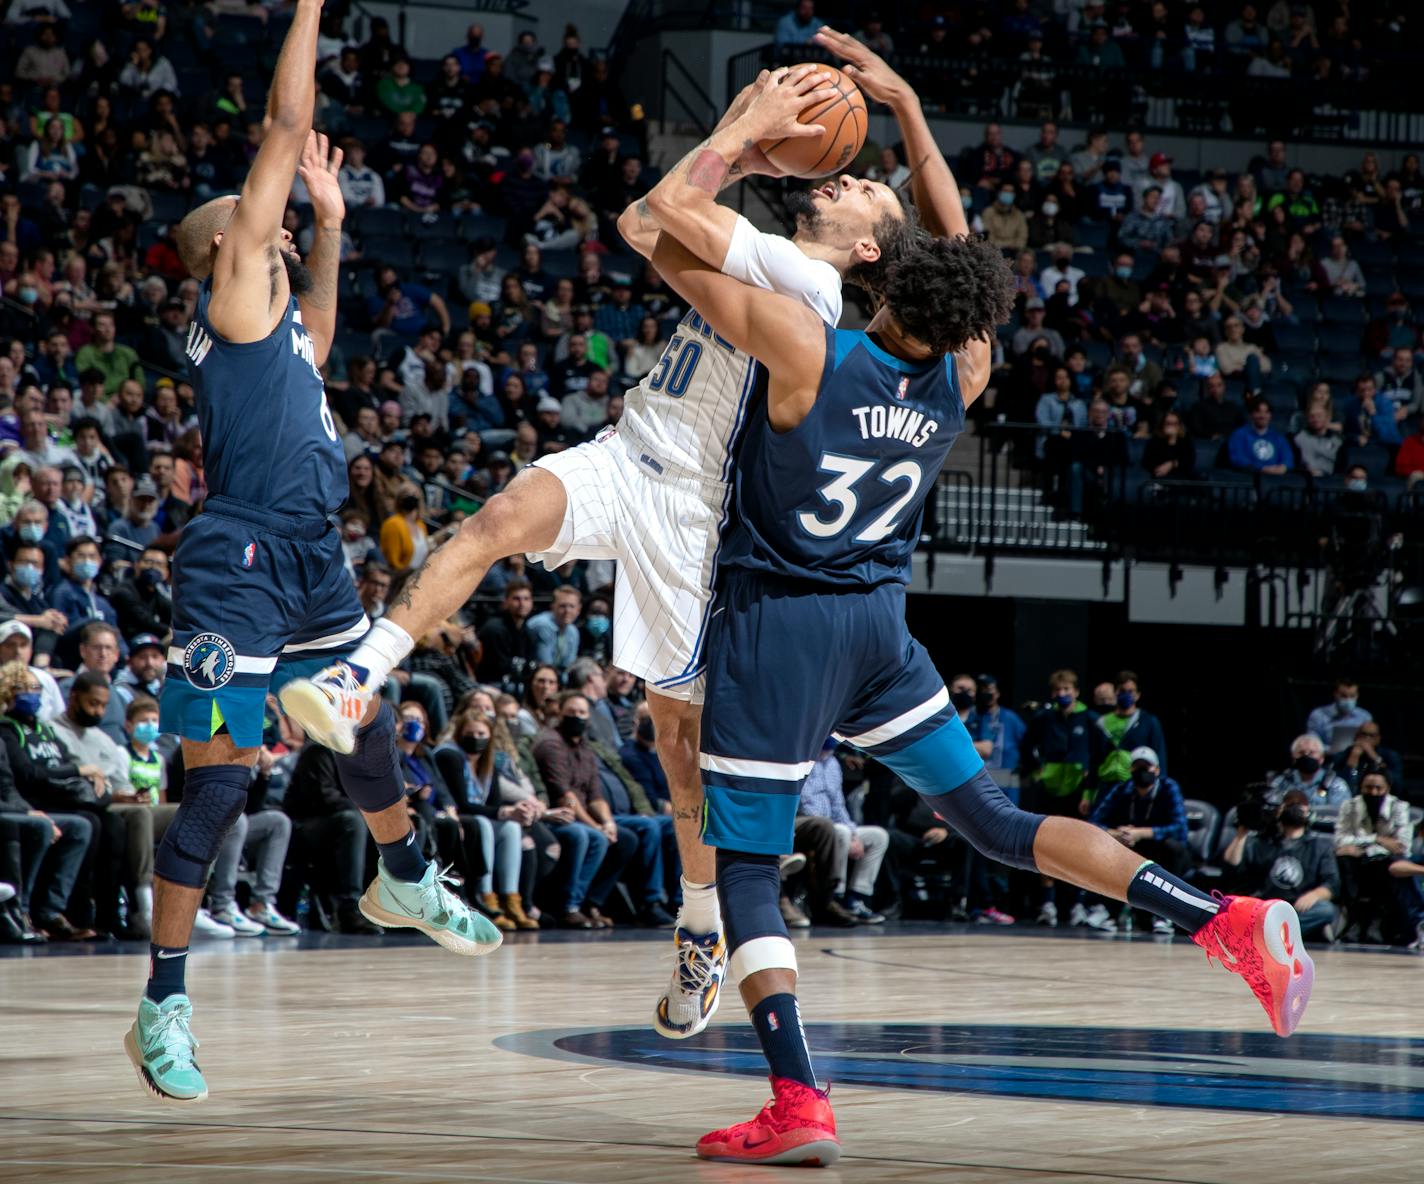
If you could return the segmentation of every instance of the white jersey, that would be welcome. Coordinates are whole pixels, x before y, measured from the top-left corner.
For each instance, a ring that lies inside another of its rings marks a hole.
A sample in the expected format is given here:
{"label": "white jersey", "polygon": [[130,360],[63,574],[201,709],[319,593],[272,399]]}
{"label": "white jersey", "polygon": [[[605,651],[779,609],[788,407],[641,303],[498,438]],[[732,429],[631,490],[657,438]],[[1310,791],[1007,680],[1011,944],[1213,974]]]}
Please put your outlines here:
{"label": "white jersey", "polygon": [[[617,433],[635,458],[683,475],[713,482],[729,481],[733,446],[744,419],[754,385],[756,363],[725,340],[694,310],[685,316],[654,369],[627,394]],[[744,217],[737,217],[722,273],[749,284],[800,300],[834,327],[842,312],[842,278],[830,263],[810,258],[785,237],[760,233]]]}

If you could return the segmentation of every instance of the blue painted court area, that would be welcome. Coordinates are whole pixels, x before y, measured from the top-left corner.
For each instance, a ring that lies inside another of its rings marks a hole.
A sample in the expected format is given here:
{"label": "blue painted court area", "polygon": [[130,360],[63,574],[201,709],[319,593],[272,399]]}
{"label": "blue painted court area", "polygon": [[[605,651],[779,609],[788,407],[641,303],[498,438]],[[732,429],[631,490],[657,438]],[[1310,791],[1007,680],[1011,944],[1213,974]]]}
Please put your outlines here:
{"label": "blue painted court area", "polygon": [[[1305,1116],[1424,1121],[1424,1039],[1302,1033],[1284,1041],[1271,1034],[1136,1028],[1082,1028],[1011,1025],[940,1025],[861,1022],[806,1025],[818,1076],[839,1085],[1138,1105],[1281,1113]],[[500,1046],[529,1054],[667,1070],[765,1076],[765,1063],[749,1026],[720,1024],[693,1040],[672,1045],[645,1029],[549,1030],[500,1039]]]}

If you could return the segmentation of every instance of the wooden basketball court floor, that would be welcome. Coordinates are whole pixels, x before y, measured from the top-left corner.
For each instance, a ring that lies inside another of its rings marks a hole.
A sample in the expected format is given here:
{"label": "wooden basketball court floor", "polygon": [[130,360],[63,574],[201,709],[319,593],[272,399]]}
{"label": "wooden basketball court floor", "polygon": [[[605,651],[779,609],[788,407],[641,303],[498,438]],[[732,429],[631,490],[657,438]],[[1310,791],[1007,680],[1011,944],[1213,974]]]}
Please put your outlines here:
{"label": "wooden basketball court floor", "polygon": [[[504,1184],[753,1184],[785,1177],[787,1170],[700,1163],[691,1150],[704,1131],[750,1117],[768,1094],[764,1066],[733,990],[707,1034],[679,1044],[653,1036],[645,1021],[672,958],[667,935],[620,933],[593,936],[521,935],[489,958],[463,960],[413,938],[303,938],[200,945],[188,973],[211,1098],[194,1106],[161,1105],[142,1092],[120,1046],[145,971],[142,948],[0,958],[0,1182],[489,1181]],[[846,1156],[816,1180],[1002,1182],[1213,1182],[1424,1180],[1424,958],[1337,949],[1319,954],[1317,990],[1302,1030],[1288,1042],[1274,1038],[1245,986],[1184,941],[903,926],[799,935],[803,1006],[819,1075],[830,1078]]]}

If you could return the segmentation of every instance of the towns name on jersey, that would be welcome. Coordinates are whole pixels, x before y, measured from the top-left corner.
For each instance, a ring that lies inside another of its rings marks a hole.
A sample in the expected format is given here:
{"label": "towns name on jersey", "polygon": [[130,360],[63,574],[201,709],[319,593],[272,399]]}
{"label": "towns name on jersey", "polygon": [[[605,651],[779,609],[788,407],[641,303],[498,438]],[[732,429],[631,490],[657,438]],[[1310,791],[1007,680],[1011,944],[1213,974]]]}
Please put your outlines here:
{"label": "towns name on jersey", "polygon": [[922,447],[939,428],[939,423],[921,412],[905,406],[881,405],[852,408],[851,413],[856,417],[862,439],[879,438],[891,438],[898,439],[914,447]]}

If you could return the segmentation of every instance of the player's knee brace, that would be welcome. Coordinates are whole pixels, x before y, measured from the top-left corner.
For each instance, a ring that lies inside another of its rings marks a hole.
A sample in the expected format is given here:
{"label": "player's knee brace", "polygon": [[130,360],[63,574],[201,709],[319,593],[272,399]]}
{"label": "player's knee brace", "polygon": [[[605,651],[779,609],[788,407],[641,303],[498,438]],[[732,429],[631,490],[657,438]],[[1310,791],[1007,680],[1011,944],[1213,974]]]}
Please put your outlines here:
{"label": "player's knee brace", "polygon": [[780,862],[777,856],[735,852],[718,848],[716,853],[717,887],[730,955],[731,970],[738,980],[767,969],[797,970],[795,952],[780,910]]}
{"label": "player's knee brace", "polygon": [[375,718],[357,731],[355,749],[350,755],[335,755],[339,779],[346,794],[364,813],[378,813],[402,801],[405,796],[403,776],[396,747],[395,713],[389,702],[383,702]]}
{"label": "player's knee brace", "polygon": [[244,812],[252,777],[250,767],[238,765],[199,766],[186,772],[182,800],[155,854],[154,868],[157,875],[170,882],[193,888],[202,888],[206,884],[210,865],[217,855],[228,832]]}
{"label": "player's knee brace", "polygon": [[1033,855],[1034,840],[1044,817],[1021,810],[1010,801],[985,770],[981,769],[974,777],[947,793],[932,794],[921,791],[921,796],[939,816],[986,856],[1011,866],[1030,871],[1038,870]]}

